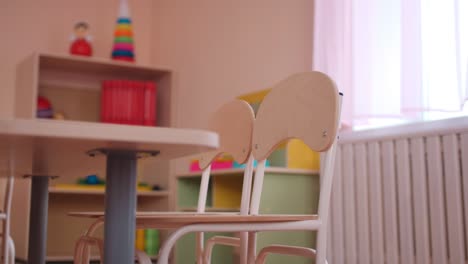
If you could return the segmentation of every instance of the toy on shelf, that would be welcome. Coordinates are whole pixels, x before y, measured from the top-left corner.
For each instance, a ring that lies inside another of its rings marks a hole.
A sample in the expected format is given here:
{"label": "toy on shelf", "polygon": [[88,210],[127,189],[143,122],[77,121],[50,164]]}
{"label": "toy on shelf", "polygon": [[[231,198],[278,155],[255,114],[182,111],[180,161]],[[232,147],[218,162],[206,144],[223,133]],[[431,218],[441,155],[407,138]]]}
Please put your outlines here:
{"label": "toy on shelf", "polygon": [[138,229],[136,230],[135,239],[135,248],[141,251],[144,251],[145,249],[145,230],[143,229]]}
{"label": "toy on shelf", "polygon": [[91,37],[89,34],[89,25],[85,22],[79,22],[75,24],[74,29],[74,33],[71,38],[72,42],[71,46],[70,47],[70,54],[76,55],[87,56],[91,56],[92,54]]}
{"label": "toy on shelf", "polygon": [[51,103],[46,97],[42,96],[38,96],[37,99],[37,104],[36,117],[39,118],[49,118],[59,120],[65,120],[65,114],[61,112],[54,111],[54,110]]}
{"label": "toy on shelf", "polygon": [[151,185],[145,182],[138,182],[137,186],[138,190],[143,191],[161,191],[162,189],[159,185],[155,184],[156,185]]}
{"label": "toy on shelf", "polygon": [[135,246],[138,250],[143,251],[152,257],[157,255],[160,247],[159,230],[155,229],[138,229],[136,230],[135,241]]}
{"label": "toy on shelf", "polygon": [[97,176],[98,175],[93,174],[91,175],[89,175],[84,178],[80,178],[77,180],[77,184],[84,185],[103,185],[105,184],[105,180],[102,179]]}
{"label": "toy on shelf", "polygon": [[159,230],[155,229],[146,229],[145,232],[145,244],[144,249],[145,247],[145,252],[150,256],[156,256],[158,253],[160,245],[159,232]]}
{"label": "toy on shelf", "polygon": [[120,5],[119,16],[117,20],[117,25],[114,34],[114,42],[112,52],[112,59],[125,61],[134,62],[135,57],[134,53],[133,38],[132,24],[130,16],[129,11],[127,0],[120,0]]}
{"label": "toy on shelf", "polygon": [[37,101],[37,106],[36,117],[41,118],[52,118],[54,114],[51,103],[50,102],[47,98],[42,96],[38,96]]}
{"label": "toy on shelf", "polygon": [[[247,166],[244,164],[240,164],[235,161],[234,160],[233,167],[234,168],[244,168]],[[269,167],[270,165],[270,163],[267,159],[265,166],[265,167]],[[257,163],[258,163],[255,159],[254,162],[253,167],[255,168],[257,167]]]}
{"label": "toy on shelf", "polygon": [[[231,155],[222,155],[217,158],[211,164],[211,169],[213,170],[228,169],[233,168],[234,160]],[[193,172],[201,171],[201,169],[199,166],[199,160],[192,160],[190,166],[190,171]]]}
{"label": "toy on shelf", "polygon": [[60,120],[65,120],[65,115],[63,113],[59,112],[54,112],[53,117],[53,119]]}

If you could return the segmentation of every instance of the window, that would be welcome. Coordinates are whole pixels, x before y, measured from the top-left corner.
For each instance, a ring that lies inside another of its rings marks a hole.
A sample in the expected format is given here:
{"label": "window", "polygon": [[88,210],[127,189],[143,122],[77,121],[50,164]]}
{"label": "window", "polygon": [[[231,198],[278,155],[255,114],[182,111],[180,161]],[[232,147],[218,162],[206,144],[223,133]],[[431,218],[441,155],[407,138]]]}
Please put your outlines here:
{"label": "window", "polygon": [[343,119],[355,127],[382,126],[418,120],[429,120],[464,115],[468,115],[468,108],[465,104],[468,92],[468,0],[317,0],[315,9],[314,56],[314,69],[327,73],[337,82],[339,89],[344,92]]}

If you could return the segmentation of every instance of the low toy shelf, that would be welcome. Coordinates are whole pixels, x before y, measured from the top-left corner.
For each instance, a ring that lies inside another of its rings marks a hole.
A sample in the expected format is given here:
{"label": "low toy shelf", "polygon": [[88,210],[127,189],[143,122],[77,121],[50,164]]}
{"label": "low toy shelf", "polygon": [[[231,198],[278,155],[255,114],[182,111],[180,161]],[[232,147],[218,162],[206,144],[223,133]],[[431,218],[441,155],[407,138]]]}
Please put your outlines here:
{"label": "low toy shelf", "polygon": [[[265,214],[285,213],[302,214],[316,213],[318,208],[319,188],[319,172],[315,170],[301,169],[293,169],[281,167],[266,167],[264,183],[261,201],[260,213]],[[244,169],[236,168],[228,169],[213,170],[211,174],[208,192],[207,211],[239,211]],[[195,210],[198,197],[201,178],[201,172],[191,172],[177,175],[177,206],[180,211]],[[294,245],[312,246],[315,242],[315,234],[311,232],[262,232],[258,238],[258,249],[269,243],[284,243]],[[194,248],[195,242],[194,235],[186,235],[176,243],[176,264],[192,263],[195,256],[193,251],[186,248]],[[212,262],[226,264],[239,263],[237,251],[230,247],[219,246],[214,249]],[[303,259],[293,259],[286,257],[279,257],[267,262],[277,264],[291,263],[289,264],[306,263]],[[217,234],[209,232],[206,237],[210,237]],[[315,190],[311,191],[310,186],[316,186]]]}

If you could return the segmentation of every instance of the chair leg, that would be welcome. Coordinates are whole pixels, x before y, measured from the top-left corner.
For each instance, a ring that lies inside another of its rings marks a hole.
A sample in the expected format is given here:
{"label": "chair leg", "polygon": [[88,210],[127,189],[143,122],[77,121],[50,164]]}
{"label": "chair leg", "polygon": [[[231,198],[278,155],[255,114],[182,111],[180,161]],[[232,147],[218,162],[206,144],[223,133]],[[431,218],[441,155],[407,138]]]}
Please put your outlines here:
{"label": "chair leg", "polygon": [[100,252],[101,263],[103,261],[102,248],[102,242],[100,239],[86,236],[87,235],[84,235],[80,237],[76,243],[75,247],[74,260],[74,264],[89,264],[90,260],[90,246],[94,245],[95,243],[98,247]]}
{"label": "chair leg", "polygon": [[88,236],[85,238],[86,242],[84,249],[83,260],[83,264],[89,264],[90,262],[90,246],[95,245],[96,245],[99,251],[100,257],[100,262],[103,263],[104,263],[104,247],[103,240],[99,238],[92,237],[88,237]]}
{"label": "chair leg", "polygon": [[8,264],[9,258],[9,244],[8,239],[10,235],[9,236],[9,232],[8,228],[7,221],[4,221],[3,224],[2,244],[2,263],[4,264]]}
{"label": "chair leg", "polygon": [[152,264],[152,262],[151,260],[146,253],[137,249],[135,249],[135,256],[139,264]]}
{"label": "chair leg", "polygon": [[247,264],[248,256],[248,232],[240,232],[239,234],[240,246],[239,244],[240,250],[240,258],[239,263],[242,264]]}
{"label": "chair leg", "polygon": [[[87,250],[89,251],[87,244],[90,243],[97,243],[99,250],[101,263],[103,263],[103,254],[102,243],[96,242],[96,238],[92,237],[94,233],[99,227],[103,225],[104,221],[103,218],[99,218],[93,223],[77,241],[75,245],[74,262],[74,264],[78,264],[89,263],[89,254]],[[86,259],[85,257],[87,253],[88,257]]]}
{"label": "chair leg", "polygon": [[15,264],[15,246],[13,241],[11,237],[9,235],[8,240],[9,257],[10,262],[9,260],[9,263],[11,264]]}
{"label": "chair leg", "polygon": [[86,243],[82,238],[81,236],[77,241],[75,245],[74,258],[74,264],[82,264],[83,252],[84,243]]}
{"label": "chair leg", "polygon": [[89,264],[90,262],[90,243],[88,242],[86,243],[85,243],[83,247],[82,264]]}
{"label": "chair leg", "polygon": [[204,264],[211,264],[211,257],[214,245],[218,244],[221,245],[231,246],[235,247],[239,247],[241,243],[240,239],[236,237],[235,237],[216,236],[211,238],[206,242],[206,246],[204,252]]}
{"label": "chair leg", "polygon": [[205,256],[204,247],[204,233],[200,232],[201,233],[196,233],[196,250],[196,263],[199,264],[203,264],[204,262],[204,254]]}
{"label": "chair leg", "polygon": [[327,236],[326,228],[327,226],[326,225],[322,225],[320,229],[318,230],[317,235],[317,247],[316,264],[326,264]]}
{"label": "chair leg", "polygon": [[257,233],[255,232],[249,232],[248,237],[248,242],[247,259],[247,263],[251,264],[255,263],[256,255],[256,251]]}

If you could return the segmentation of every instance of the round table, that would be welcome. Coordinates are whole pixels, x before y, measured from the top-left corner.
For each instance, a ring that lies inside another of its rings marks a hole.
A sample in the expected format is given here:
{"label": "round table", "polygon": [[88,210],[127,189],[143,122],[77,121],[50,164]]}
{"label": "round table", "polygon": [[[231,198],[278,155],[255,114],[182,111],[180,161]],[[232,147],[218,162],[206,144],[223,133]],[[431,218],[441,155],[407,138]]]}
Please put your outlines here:
{"label": "round table", "polygon": [[150,127],[71,121],[65,121],[41,119],[9,119],[0,121],[0,175],[9,175],[13,174],[17,177],[28,176],[32,178],[31,197],[28,263],[45,263],[46,247],[48,196],[48,182],[50,176],[61,176],[51,174],[48,169],[37,164],[48,159],[47,155],[43,156],[52,145],[60,144],[72,153],[75,146],[88,146],[87,152],[82,155],[106,155],[106,191],[105,206],[106,220],[104,230],[105,251],[104,255],[106,264],[123,264],[134,263],[134,238],[136,203],[136,165],[138,157],[151,156],[156,156],[160,159],[171,159],[199,153],[215,149],[219,143],[218,135],[213,132],[200,130],[159,127]]}

